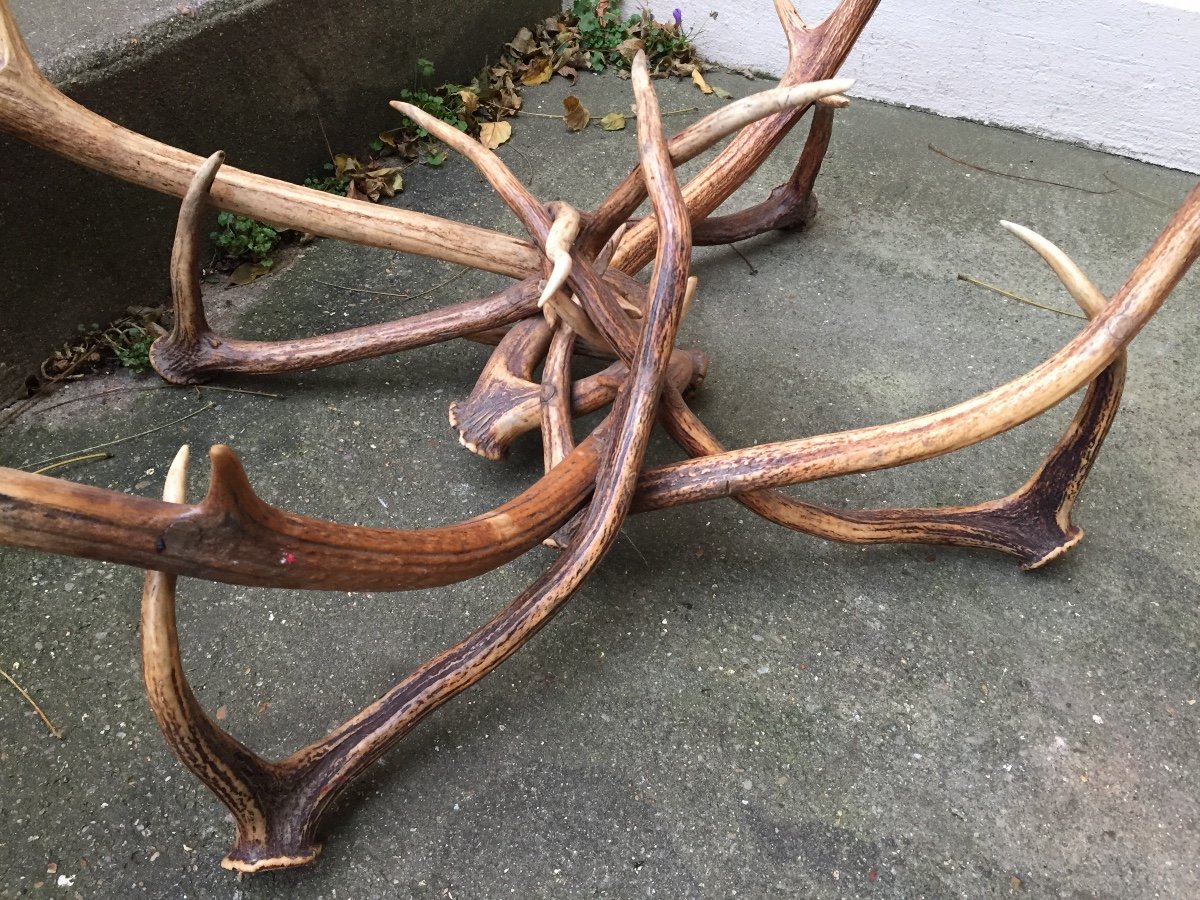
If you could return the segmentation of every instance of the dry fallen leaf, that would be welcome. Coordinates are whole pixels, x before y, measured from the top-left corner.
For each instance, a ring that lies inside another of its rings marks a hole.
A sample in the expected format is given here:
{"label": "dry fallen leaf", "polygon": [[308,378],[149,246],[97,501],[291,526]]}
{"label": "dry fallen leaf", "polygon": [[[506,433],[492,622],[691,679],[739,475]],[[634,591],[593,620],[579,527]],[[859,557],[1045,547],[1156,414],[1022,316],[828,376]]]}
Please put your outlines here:
{"label": "dry fallen leaf", "polygon": [[488,149],[495,149],[509,140],[512,134],[512,127],[510,123],[505,121],[481,123],[479,141]]}
{"label": "dry fallen leaf", "polygon": [[468,89],[459,90],[459,95],[463,102],[464,106],[464,111],[468,114],[473,114],[479,106],[480,97],[477,93]]}
{"label": "dry fallen leaf", "polygon": [[229,278],[229,285],[242,286],[251,283],[271,273],[271,267],[258,264],[248,263],[244,263],[236,268]]}
{"label": "dry fallen leaf", "polygon": [[543,84],[549,81],[553,75],[552,60],[547,57],[539,57],[530,63],[528,68],[521,78],[521,83],[526,86],[533,86]]}
{"label": "dry fallen leaf", "polygon": [[708,84],[698,69],[694,69],[692,72],[692,79],[696,86],[706,95],[713,94],[714,92],[713,88]]}
{"label": "dry fallen leaf", "polygon": [[585,130],[590,122],[590,113],[575,95],[571,95],[563,100],[566,113],[564,119],[567,129],[574,132]]}
{"label": "dry fallen leaf", "polygon": [[601,125],[605,131],[615,131],[624,130],[626,126],[626,120],[624,116],[618,113],[613,112],[606,115],[601,119]]}
{"label": "dry fallen leaf", "polygon": [[732,94],[728,91],[718,86],[712,86],[713,93],[719,98],[723,100],[727,100],[732,99]]}
{"label": "dry fallen leaf", "polygon": [[635,38],[629,38],[619,44],[616,48],[617,52],[627,61],[632,61],[638,52],[645,49],[645,43],[641,39]]}

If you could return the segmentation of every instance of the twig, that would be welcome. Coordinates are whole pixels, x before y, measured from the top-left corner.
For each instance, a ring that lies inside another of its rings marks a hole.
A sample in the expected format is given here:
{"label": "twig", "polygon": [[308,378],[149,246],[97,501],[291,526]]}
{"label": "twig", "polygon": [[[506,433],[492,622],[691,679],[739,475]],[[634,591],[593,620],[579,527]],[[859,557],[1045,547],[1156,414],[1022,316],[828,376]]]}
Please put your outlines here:
{"label": "twig", "polygon": [[470,267],[465,267],[444,281],[420,293],[414,295],[409,299],[419,299],[429,295],[457,280],[472,270]]}
{"label": "twig", "polygon": [[[70,398],[48,406],[41,407],[38,412],[46,412],[64,406],[97,398],[117,393],[130,392],[148,392],[169,390],[173,387],[161,386],[155,387],[128,387],[116,388],[80,397]],[[36,396],[31,398],[24,407],[11,416],[10,420],[14,420],[24,413],[33,403],[37,398]]]}
{"label": "twig", "polygon": [[1167,209],[1174,210],[1175,205],[1163,201],[1134,189],[1112,178],[1109,174],[1105,173],[1103,177],[1117,188],[1125,191],[1151,203]]}
{"label": "twig", "polygon": [[[505,107],[503,111],[515,113],[517,117],[527,116],[551,119],[564,120],[567,116],[561,115],[540,113],[521,110],[509,110]],[[699,107],[694,106],[663,112],[660,117],[664,118],[699,111]],[[621,113],[625,119],[637,119],[636,113]],[[600,125],[600,117],[593,117],[589,124]]]}
{"label": "twig", "polygon": [[1040,309],[1062,315],[1086,320],[1088,318],[1081,314],[1044,305],[999,287],[961,273],[957,276],[959,280],[991,291],[1018,302]]}
{"label": "twig", "polygon": [[753,265],[747,256],[734,244],[731,243],[727,245],[747,264],[751,276],[756,276],[758,272],[757,268]]}
{"label": "twig", "polygon": [[465,267],[443,282],[420,293],[414,294],[404,294],[347,286],[310,278],[305,278],[307,281],[336,289],[379,296],[387,296],[407,300],[419,299],[426,296],[456,280],[469,271],[471,267]]}
{"label": "twig", "polygon": [[649,562],[645,556],[625,530],[623,527],[620,531],[620,535],[624,537],[630,544],[646,566],[649,568]]}
{"label": "twig", "polygon": [[1116,192],[1116,188],[1109,190],[1097,190],[1085,188],[1074,185],[1027,176],[1001,172],[974,164],[965,160],[952,156],[929,143],[927,149],[944,158],[977,171],[1015,180],[1060,187],[1094,195],[1106,195]]}
{"label": "twig", "polygon": [[516,143],[511,143],[507,145],[524,157],[528,168],[529,174],[526,180],[526,185],[532,187],[536,173],[535,165],[531,156]]}
{"label": "twig", "polygon": [[62,733],[56,728],[46,714],[40,707],[20,685],[5,670],[0,670],[0,676],[2,676],[18,691],[25,700],[36,712],[40,717],[52,735],[59,740],[63,739]]}
{"label": "twig", "polygon": [[[212,391],[256,396],[278,400],[282,400],[286,399],[285,395],[259,391],[207,385],[195,385],[197,390],[206,391]],[[162,388],[170,390],[174,388]]]}
{"label": "twig", "polygon": [[336,163],[336,158],[328,137],[324,124],[319,112],[317,110],[316,115],[319,127],[323,137],[331,163]]}
{"label": "twig", "polygon": [[385,296],[394,297],[407,300],[412,298],[412,295],[352,287],[316,279],[308,278],[300,276],[309,282],[336,289],[345,291],[369,294],[379,296]]}
{"label": "twig", "polygon": [[214,408],[216,404],[210,401],[203,407],[175,420],[145,431],[81,450],[71,453],[54,456],[20,467],[23,470],[28,470],[78,454],[83,454],[109,447],[152,434],[170,427]]}
{"label": "twig", "polygon": [[54,463],[39,469],[35,470],[34,474],[45,474],[60,468],[80,462],[105,459],[111,459],[114,454],[104,451],[74,457]]}

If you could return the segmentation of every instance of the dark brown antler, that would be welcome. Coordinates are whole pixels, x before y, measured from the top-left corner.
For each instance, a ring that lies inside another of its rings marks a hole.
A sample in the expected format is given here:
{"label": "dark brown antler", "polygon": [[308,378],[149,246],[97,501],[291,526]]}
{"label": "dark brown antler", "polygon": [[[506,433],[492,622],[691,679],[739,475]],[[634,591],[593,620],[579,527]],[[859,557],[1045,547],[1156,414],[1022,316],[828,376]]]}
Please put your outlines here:
{"label": "dark brown antler", "polygon": [[[690,229],[662,138],[644,55],[634,60],[634,85],[639,111],[639,146],[656,210],[664,223],[659,257],[637,357],[614,419],[612,442],[597,478],[595,495],[566,551],[544,575],[488,624],[416,671],[368,708],[320,741],[275,764],[264,761],[217,727],[196,702],[183,675],[174,620],[174,577],[148,572],[143,606],[144,664],[152,705],[169,743],[185,764],[226,804],[236,821],[237,839],[222,865],[247,873],[304,864],[320,853],[315,834],[322,814],[346,786],[433,710],[486,675],[528,640],[570,597],[611,546],[630,505],[666,375],[669,352],[682,317],[690,250]],[[169,474],[166,502],[181,501],[187,454],[185,447]]]}
{"label": "dark brown antler", "polygon": [[[346,201],[223,167],[221,153],[205,161],[122,129],[69,102],[41,77],[20,40],[5,0],[0,0],[0,127],[108,173],[183,197],[172,267],[176,328],[153,348],[154,363],[167,380],[188,383],[222,372],[275,373],[332,365],[461,337],[497,345],[470,398],[451,407],[451,420],[469,450],[499,459],[517,435],[541,427],[546,475],[508,503],[467,521],[424,530],[371,529],[309,519],[277,509],[256,496],[231,449],[214,447],[209,495],[195,506],[184,501],[186,447],[172,465],[163,501],[143,499],[0,468],[0,543],[135,565],[147,569],[142,616],[143,665],[151,705],[170,747],[232,812],[238,834],[224,865],[243,872],[302,865],[319,854],[318,829],[324,812],[354,779],[436,708],[492,671],[550,620],[604,557],[629,512],[726,497],[785,527],[841,541],[942,543],[1004,551],[1035,568],[1066,552],[1083,534],[1071,521],[1072,507],[1116,412],[1125,375],[1125,348],[1200,253],[1200,187],[1188,200],[1110,304],[1058,248],[1026,229],[1004,223],[1048,261],[1093,321],[1054,357],[1013,382],[947,409],[888,425],[728,451],[687,405],[682,394],[706,375],[705,355],[673,346],[698,284],[688,271],[693,243],[726,243],[771,229],[803,226],[817,209],[812,190],[849,80],[832,79],[879,0],[842,0],[827,21],[810,29],[787,0],[774,0],[791,51],[782,87],[726,105],[667,141],[643,53],[633,61],[639,162],[592,214],[536,199],[490,150],[410,104],[393,104],[476,166],[527,229],[529,242],[427,216]],[[541,540],[565,550],[548,571],[482,627],[411,674],[348,722],[280,762],[265,760],[227,734],[201,709],[183,673],[174,614],[177,575],[241,584],[312,589],[401,590],[448,584],[477,575],[516,557]],[[500,294],[402,320],[329,335],[268,342],[229,340],[208,328],[197,280],[201,215],[209,204],[324,234],[434,256],[522,279]],[[1071,427],[1025,486],[1000,500],[959,508],[840,511],[774,492],[776,487],[906,464],[977,443],[1034,417],[1090,383]],[[729,216],[709,217],[760,165],[810,106],[814,112],[808,140],[790,180],[757,205]],[[644,471],[644,454],[656,419],[695,460]],[[683,189],[673,169],[740,129],[740,133]],[[602,424],[577,445],[572,418],[612,405]],[[615,361],[596,375],[577,377],[577,354]],[[632,277],[653,257],[656,261],[648,288]],[[630,217],[648,196],[653,214],[635,223]]]}

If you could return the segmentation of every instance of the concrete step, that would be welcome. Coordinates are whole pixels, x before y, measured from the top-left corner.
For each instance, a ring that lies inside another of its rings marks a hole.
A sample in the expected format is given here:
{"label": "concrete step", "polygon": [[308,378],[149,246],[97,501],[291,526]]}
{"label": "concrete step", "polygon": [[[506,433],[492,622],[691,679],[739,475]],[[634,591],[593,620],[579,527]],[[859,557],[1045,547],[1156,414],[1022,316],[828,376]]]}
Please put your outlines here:
{"label": "concrete step", "polygon": [[[414,78],[416,60],[422,56],[434,62],[438,79],[467,80],[522,26],[558,9],[552,0],[483,4],[454,0],[434,5],[408,0],[333,0],[319,4],[296,0],[92,0],[87,5],[67,0],[12,0],[12,10],[39,64],[70,97],[120,124],[203,155],[225,148],[231,164],[293,181],[318,171],[327,157],[325,132],[334,148],[359,148],[371,133],[396,118],[385,103]],[[96,174],[0,134],[0,405],[12,398],[53,345],[73,335],[79,323],[108,321],[130,304],[154,305],[164,300],[176,202]]]}

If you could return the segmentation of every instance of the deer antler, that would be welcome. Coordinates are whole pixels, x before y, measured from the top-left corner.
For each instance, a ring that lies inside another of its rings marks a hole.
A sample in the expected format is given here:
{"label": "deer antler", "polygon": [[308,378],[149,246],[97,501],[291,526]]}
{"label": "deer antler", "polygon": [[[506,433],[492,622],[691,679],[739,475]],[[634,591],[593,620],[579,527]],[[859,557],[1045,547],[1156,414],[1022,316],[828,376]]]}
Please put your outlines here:
{"label": "deer antler", "polygon": [[655,509],[748,491],[898,466],[948,453],[1009,430],[1057,404],[1108,368],[1156,311],[1200,254],[1200,189],[1195,188],[1112,301],[1080,333],[1052,357],[1018,379],[949,408],[902,422],[800,440],[767,444],[677,464],[646,473],[640,484],[643,509]]}
{"label": "deer antler", "polygon": [[[531,246],[507,235],[407,210],[367,204],[231,168],[224,168],[212,186],[212,203],[218,208],[326,237],[427,256],[520,278],[532,273],[538,261]],[[183,198],[203,162],[202,158],[123,128],[95,114],[65,97],[39,72],[22,39],[6,0],[0,0],[0,47],[4,48],[3,65],[0,69],[0,130],[95,170],[165,194]]]}
{"label": "deer antler", "polygon": [[[917,541],[994,549],[1016,555],[1027,568],[1042,565],[1077,544],[1083,532],[1071,522],[1071,508],[1114,417],[1126,372],[1125,348],[1200,253],[1200,188],[1194,191],[1110,303],[1059,248],[1027,229],[1003,223],[1047,261],[1092,321],[1058,353],[1019,379],[949,408],[887,425],[727,451],[682,398],[706,374],[705,356],[673,346],[698,284],[688,273],[693,244],[738,240],[769,229],[802,226],[817,209],[812,192],[849,80],[832,78],[879,0],[842,0],[826,22],[808,27],[787,0],[774,2],[789,41],[790,61],[781,87],[725,106],[666,140],[644,53],[632,60],[639,162],[592,214],[538,200],[489,149],[410,104],[392,104],[475,165],[516,215],[532,239],[524,241],[426,216],[346,201],[223,167],[222,153],[203,160],[103,121],[62,96],[36,71],[4,1],[0,0],[0,127],[103,171],[183,198],[171,265],[176,327],[152,349],[154,364],[169,381],[191,382],[219,372],[273,373],[331,365],[460,337],[497,345],[471,396],[449,413],[465,446],[498,459],[518,434],[541,427],[546,475],[508,503],[470,520],[423,530],[370,529],[305,518],[273,507],[256,495],[230,448],[213,447],[209,495],[194,506],[185,499],[186,446],[172,465],[161,502],[0,468],[0,543],[135,565],[147,569],[142,616],[143,665],[152,708],[173,751],[232,811],[238,835],[224,865],[245,872],[300,865],[317,856],[321,815],[352,781],[436,708],[492,671],[551,619],[608,551],[628,513],[729,496],[773,522],[836,540],[861,542]],[[223,731],[199,706],[182,669],[175,617],[177,575],[248,585],[347,590],[401,590],[442,585],[472,577],[512,559],[541,540],[565,550],[549,569],[489,622],[421,667],[332,733],[279,762],[264,760]],[[329,335],[270,342],[230,340],[210,331],[197,283],[201,216],[209,203],[323,234],[435,256],[522,279],[502,293],[406,319]],[[995,501],[959,508],[839,511],[777,493],[776,487],[907,464],[971,445],[1029,420],[1091,383],[1069,430],[1022,489]],[[810,106],[815,106],[807,143],[791,178],[757,206],[717,219],[708,215],[757,168]],[[695,459],[645,471],[645,452],[655,420]],[[683,189],[674,169],[739,129],[739,135]],[[612,405],[603,423],[577,445],[571,419]],[[574,377],[576,354],[616,360],[595,376]],[[656,262],[648,287],[631,277],[653,257]],[[637,223],[629,218],[648,196],[653,214]]]}

